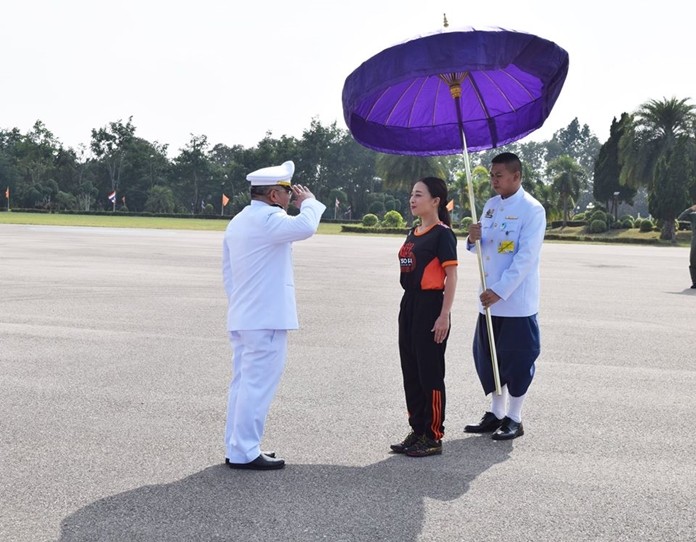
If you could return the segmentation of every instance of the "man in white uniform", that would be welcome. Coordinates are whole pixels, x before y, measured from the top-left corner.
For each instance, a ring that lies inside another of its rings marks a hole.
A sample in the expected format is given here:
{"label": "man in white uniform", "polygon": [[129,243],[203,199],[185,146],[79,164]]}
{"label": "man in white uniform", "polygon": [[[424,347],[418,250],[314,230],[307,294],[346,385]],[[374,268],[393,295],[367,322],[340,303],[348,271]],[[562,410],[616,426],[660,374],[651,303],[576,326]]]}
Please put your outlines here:
{"label": "man in white uniform", "polygon": [[[491,433],[494,440],[507,440],[516,438],[524,434],[521,415],[522,405],[534,375],[536,360],[540,352],[540,337],[537,315],[539,308],[539,275],[540,253],[546,229],[545,211],[542,205],[521,187],[522,170],[519,158],[514,153],[502,153],[493,158],[490,176],[492,187],[498,195],[488,200],[483,209],[480,223],[470,226],[467,247],[470,252],[475,251],[475,242],[480,239],[487,287],[480,295],[479,312],[473,347],[475,366],[485,394],[491,396],[491,410],[486,412],[479,423],[465,426],[465,433]],[[501,395],[495,393],[490,347],[484,312],[485,307],[490,309],[500,375]]]}
{"label": "man in white uniform", "polygon": [[[231,220],[225,232],[223,258],[223,280],[228,299],[227,327],[233,352],[233,369],[229,392],[225,439],[227,464],[230,468],[263,470],[283,468],[285,462],[273,453],[262,453],[260,447],[266,416],[284,368],[287,348],[287,330],[298,328],[292,261],[292,242],[309,238],[316,232],[325,206],[316,200],[309,189],[300,185],[291,185],[295,163],[288,161],[279,166],[264,168],[249,174],[246,179],[251,183],[251,203]],[[293,195],[301,214],[291,217],[286,211]]]}

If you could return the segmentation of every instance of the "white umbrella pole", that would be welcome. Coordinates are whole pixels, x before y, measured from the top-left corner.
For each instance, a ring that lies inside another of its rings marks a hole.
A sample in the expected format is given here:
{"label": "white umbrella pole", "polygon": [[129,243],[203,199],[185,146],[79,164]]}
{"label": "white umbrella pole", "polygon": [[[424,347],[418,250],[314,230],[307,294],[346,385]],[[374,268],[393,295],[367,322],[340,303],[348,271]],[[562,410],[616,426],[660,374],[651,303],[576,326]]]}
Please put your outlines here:
{"label": "white umbrella pole", "polygon": [[[496,395],[501,395],[501,390],[499,370],[496,347],[494,338],[490,308],[485,308],[485,316],[490,349],[495,389]],[[462,127],[461,129],[462,141],[469,201],[473,223],[477,223],[478,219],[475,204],[475,198],[467,146],[466,138]],[[485,272],[482,255],[481,240],[475,241],[482,291],[487,289]]]}

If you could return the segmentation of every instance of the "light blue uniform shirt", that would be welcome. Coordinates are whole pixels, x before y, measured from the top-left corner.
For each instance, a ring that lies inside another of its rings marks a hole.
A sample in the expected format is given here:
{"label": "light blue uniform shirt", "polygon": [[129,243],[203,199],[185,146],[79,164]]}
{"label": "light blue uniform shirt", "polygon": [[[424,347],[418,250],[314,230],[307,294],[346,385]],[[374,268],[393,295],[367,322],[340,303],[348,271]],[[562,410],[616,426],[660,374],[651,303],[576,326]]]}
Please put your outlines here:
{"label": "light blue uniform shirt", "polygon": [[[487,200],[481,215],[481,247],[487,287],[496,293],[502,299],[490,306],[491,316],[518,317],[527,317],[539,312],[539,278],[540,255],[546,227],[545,211],[542,205],[520,187],[516,193],[504,199],[500,195]],[[467,250],[476,253],[475,245],[467,242]],[[482,314],[484,310],[479,300],[479,310]]]}

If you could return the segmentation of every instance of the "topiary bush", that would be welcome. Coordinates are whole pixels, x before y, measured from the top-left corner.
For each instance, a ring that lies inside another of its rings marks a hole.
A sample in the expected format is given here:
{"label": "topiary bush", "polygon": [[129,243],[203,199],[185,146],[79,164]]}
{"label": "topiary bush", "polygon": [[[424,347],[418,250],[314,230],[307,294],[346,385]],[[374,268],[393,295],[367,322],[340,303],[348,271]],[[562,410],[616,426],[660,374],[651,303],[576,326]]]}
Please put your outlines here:
{"label": "topiary bush", "polygon": [[377,216],[375,214],[369,213],[365,215],[364,215],[362,219],[362,225],[366,227],[374,227],[378,224],[379,220]]}
{"label": "topiary bush", "polygon": [[620,225],[622,229],[629,229],[633,228],[633,222],[632,218],[628,217],[629,218],[624,218],[620,221]]}
{"label": "topiary bush", "polygon": [[652,231],[653,227],[653,225],[652,221],[648,219],[645,219],[641,221],[639,230],[641,231],[639,232],[648,232]]}
{"label": "topiary bush", "polygon": [[602,220],[597,219],[593,219],[590,224],[589,229],[590,233],[602,233],[608,230],[607,222]]}
{"label": "topiary bush", "polygon": [[601,210],[597,210],[592,213],[592,214],[589,219],[590,223],[594,222],[596,220],[602,221],[606,224],[608,224],[607,214],[603,211]]}
{"label": "topiary bush", "polygon": [[399,228],[405,226],[405,222],[402,216],[399,212],[395,210],[391,210],[386,213],[382,221],[382,226],[386,227]]}
{"label": "topiary bush", "polygon": [[468,231],[469,227],[472,223],[473,221],[472,217],[468,216],[461,219],[460,228],[463,230]]}
{"label": "topiary bush", "polygon": [[375,201],[368,207],[369,214],[382,215],[385,211],[385,207],[383,202],[379,201]]}

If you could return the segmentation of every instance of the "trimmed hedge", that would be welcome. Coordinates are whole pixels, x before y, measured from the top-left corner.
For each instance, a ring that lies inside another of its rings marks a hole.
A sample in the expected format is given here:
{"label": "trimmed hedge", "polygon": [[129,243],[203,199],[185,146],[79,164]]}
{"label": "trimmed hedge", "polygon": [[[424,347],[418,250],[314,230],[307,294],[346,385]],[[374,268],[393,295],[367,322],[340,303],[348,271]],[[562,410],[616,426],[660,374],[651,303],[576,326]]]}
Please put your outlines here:
{"label": "trimmed hedge", "polygon": [[[566,227],[573,227],[584,226],[588,223],[584,220],[570,220],[566,221]],[[554,229],[557,228],[563,227],[563,220],[555,220],[550,223],[550,227]]]}
{"label": "trimmed hedge", "polygon": [[348,233],[365,233],[388,234],[399,234],[406,235],[410,228],[392,228],[376,226],[374,227],[358,225],[341,225],[341,231]]}
{"label": "trimmed hedge", "polygon": [[[387,234],[395,234],[406,235],[411,228],[409,227],[399,228],[381,227],[383,226],[371,227],[367,227],[360,225],[347,225],[345,224],[341,226],[341,231],[345,233]],[[468,237],[468,231],[454,229],[452,230],[457,237],[461,237],[465,238]]]}
{"label": "trimmed hedge", "polygon": [[567,241],[574,242],[574,241],[587,242],[613,243],[630,244],[645,244],[658,245],[668,243],[668,242],[657,239],[624,238],[616,237],[603,237],[587,235],[566,235],[555,233],[551,233],[547,232],[545,236],[545,240]]}

